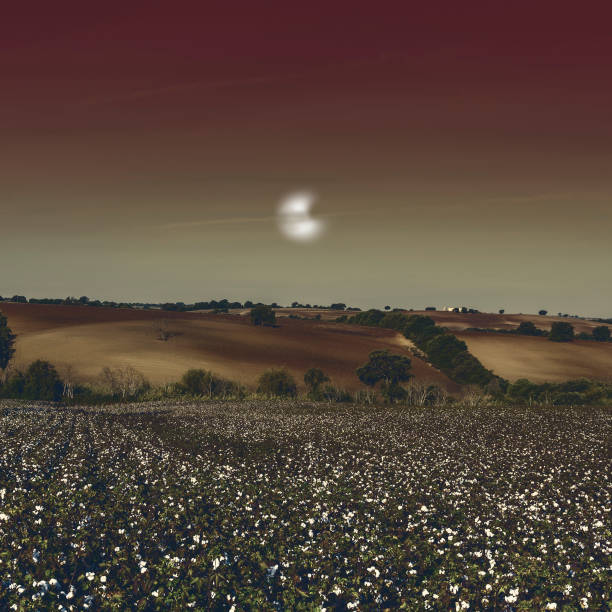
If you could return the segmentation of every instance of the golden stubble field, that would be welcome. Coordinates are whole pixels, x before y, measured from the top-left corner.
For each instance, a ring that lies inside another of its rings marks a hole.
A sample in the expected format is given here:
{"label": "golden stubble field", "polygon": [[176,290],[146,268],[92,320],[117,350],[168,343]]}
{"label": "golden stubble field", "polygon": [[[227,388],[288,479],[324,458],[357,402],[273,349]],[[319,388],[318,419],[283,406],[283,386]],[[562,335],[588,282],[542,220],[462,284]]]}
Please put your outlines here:
{"label": "golden stubble field", "polygon": [[[332,321],[340,312],[299,309],[281,309],[277,310],[278,328],[261,328],[250,325],[247,309],[229,314],[185,313],[71,306],[1,303],[0,308],[8,317],[10,326],[18,335],[15,365],[20,368],[37,358],[50,360],[61,371],[71,367],[78,381],[95,381],[103,367],[134,366],[155,385],[176,380],[188,369],[196,367],[210,369],[226,377],[252,386],[266,368],[285,365],[300,382],[306,369],[313,366],[321,367],[337,385],[353,390],[363,388],[355,374],[356,368],[363,364],[371,350],[385,349],[409,355],[413,360],[413,372],[418,380],[436,383],[452,392],[459,389],[446,376],[411,354],[407,340],[391,330],[337,324]],[[578,332],[590,332],[598,323],[590,321],[533,315],[477,313],[416,312],[408,314],[427,314],[467,343],[471,352],[497,374],[509,379],[528,378],[536,382],[564,380],[581,377],[612,380],[612,344],[581,341],[559,344],[543,338],[465,331],[471,327],[511,329],[528,320],[545,330],[556,320],[569,321]],[[288,318],[289,313],[311,318],[320,313],[321,319],[294,320]],[[160,341],[160,328],[168,338]]]}
{"label": "golden stubble field", "polygon": [[[60,372],[71,367],[78,381],[94,381],[103,367],[131,366],[140,371],[154,384],[176,381],[188,368],[205,368],[231,379],[253,386],[266,367],[286,366],[299,382],[309,367],[321,367],[331,378],[333,383],[350,390],[364,388],[355,375],[356,368],[365,363],[370,352],[377,349],[386,349],[411,356],[413,372],[417,379],[434,383],[454,392],[458,387],[444,375],[410,353],[407,341],[401,335],[389,330],[340,325],[328,321],[300,320],[279,317],[277,328],[265,328],[252,326],[247,315],[233,314],[176,313],[170,312],[71,306],[2,303],[1,307],[17,337],[15,365],[21,368],[36,359],[46,359],[55,364]],[[168,337],[166,341],[159,340],[161,328]]]}

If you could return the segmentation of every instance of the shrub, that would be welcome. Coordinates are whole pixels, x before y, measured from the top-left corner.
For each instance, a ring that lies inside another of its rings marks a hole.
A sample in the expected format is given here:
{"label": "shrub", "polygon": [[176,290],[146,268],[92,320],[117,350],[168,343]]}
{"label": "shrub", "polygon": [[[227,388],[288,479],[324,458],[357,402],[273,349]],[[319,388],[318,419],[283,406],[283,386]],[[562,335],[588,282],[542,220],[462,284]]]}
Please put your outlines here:
{"label": "shrub", "polygon": [[14,353],[15,349],[14,350],[15,336],[8,326],[7,319],[0,311],[0,370],[4,371],[7,367]]}
{"label": "shrub", "polygon": [[345,390],[332,385],[326,385],[320,393],[322,399],[331,402],[343,403],[348,402],[352,402],[353,398],[349,392]]}
{"label": "shrub", "polygon": [[30,365],[26,371],[24,376],[22,396],[27,399],[37,400],[58,401],[61,397],[63,388],[63,384],[54,366],[48,362],[41,360],[37,360]]}
{"label": "shrub", "polygon": [[218,376],[212,372],[201,369],[190,369],[183,376],[175,391],[187,393],[194,396],[223,397],[242,397],[246,394],[244,388],[240,385],[231,381]]}
{"label": "shrub", "polygon": [[25,381],[24,375],[20,372],[16,372],[6,380],[5,384],[0,387],[0,396],[2,397],[18,399],[23,396]]}
{"label": "shrub", "polygon": [[538,314],[542,316],[548,315],[547,314],[548,310],[541,309],[543,310],[539,310]]}
{"label": "shrub", "polygon": [[322,384],[330,381],[329,377],[319,368],[310,368],[304,375],[304,382],[308,389],[310,394],[315,395],[317,394]]}
{"label": "shrub", "polygon": [[130,398],[132,400],[149,389],[150,385],[144,375],[129,365],[128,367],[122,368],[117,368],[113,369],[106,367],[102,370],[102,379],[109,389],[112,394],[124,400]]}
{"label": "shrub", "polygon": [[530,321],[522,321],[515,332],[518,334],[532,336],[537,336],[542,335],[542,331],[536,327],[534,323]]}
{"label": "shrub", "polygon": [[195,396],[202,395],[207,395],[212,396],[214,389],[214,377],[212,373],[201,369],[190,369],[182,376],[181,383],[187,393]]}
{"label": "shrub", "polygon": [[609,341],[611,337],[611,332],[609,327],[604,325],[605,326],[599,326],[593,329],[592,334],[593,338],[598,341],[605,342]]}
{"label": "shrub", "polygon": [[258,305],[251,308],[250,312],[251,324],[256,325],[273,326],[276,322],[276,317],[274,312],[271,307],[263,305]]}
{"label": "shrub", "polygon": [[257,392],[268,397],[295,397],[297,394],[297,386],[295,380],[287,370],[283,368],[277,369],[272,368],[268,370],[261,375],[258,381],[258,385]]}
{"label": "shrub", "polygon": [[569,323],[565,322],[554,322],[551,327],[551,330],[549,336],[549,340],[557,342],[571,342],[574,338],[574,330],[573,326]]}

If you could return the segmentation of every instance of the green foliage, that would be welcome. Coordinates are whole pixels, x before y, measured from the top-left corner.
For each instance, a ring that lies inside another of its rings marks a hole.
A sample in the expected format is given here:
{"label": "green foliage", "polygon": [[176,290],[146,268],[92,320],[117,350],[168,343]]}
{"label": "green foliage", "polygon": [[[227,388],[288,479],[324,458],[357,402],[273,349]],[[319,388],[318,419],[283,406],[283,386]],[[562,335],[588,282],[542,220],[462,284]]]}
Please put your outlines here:
{"label": "green foliage", "polygon": [[273,326],[276,322],[276,317],[274,312],[271,307],[263,305],[258,305],[251,308],[250,312],[251,324],[256,325]]}
{"label": "green foliage", "polygon": [[390,383],[384,382],[381,384],[380,391],[382,396],[385,401],[389,403],[400,403],[405,401],[408,397],[408,393],[405,388],[397,383]]}
{"label": "green foliage", "polygon": [[323,400],[330,402],[341,403],[349,403],[353,401],[351,394],[347,391],[343,389],[337,387],[333,385],[325,385],[325,387],[317,392],[319,397],[315,398]]}
{"label": "green foliage", "polygon": [[378,382],[383,382],[386,386],[399,384],[410,379],[411,375],[409,371],[411,367],[411,361],[407,356],[392,354],[386,350],[379,350],[369,353],[369,362],[357,369],[357,376],[363,383],[369,386],[375,386]]}
{"label": "green foliage", "polygon": [[417,346],[425,350],[427,342],[436,336],[444,335],[444,330],[435,324],[434,320],[430,316],[413,315],[407,318],[403,331],[404,335],[414,341]]}
{"label": "green foliage", "polygon": [[461,354],[467,352],[467,345],[462,341],[458,339],[452,334],[443,334],[435,337],[428,341],[425,347],[429,358],[432,364],[441,369],[446,370],[450,370],[454,367],[455,359]]}
{"label": "green foliage", "polygon": [[543,334],[542,330],[538,329],[532,321],[528,321],[521,322],[516,331],[516,333],[522,335],[535,336],[539,336]]}
{"label": "green foliage", "polygon": [[312,367],[304,375],[304,382],[308,388],[310,393],[316,394],[323,383],[329,382],[329,378],[321,369]]}
{"label": "green foliage", "polygon": [[609,327],[604,325],[605,326],[599,326],[593,329],[592,334],[593,337],[596,341],[605,342],[609,341],[611,337],[611,332]]}
{"label": "green foliage", "polygon": [[370,309],[370,310],[359,312],[348,319],[349,323],[360,325],[369,326],[378,326],[385,315],[385,313],[379,310],[375,309]]}
{"label": "green foliage", "polygon": [[548,311],[543,309],[541,310],[539,310],[538,314],[542,316],[543,316],[547,315]]}
{"label": "green foliage", "polygon": [[26,399],[36,400],[57,401],[61,398],[63,388],[63,384],[54,366],[48,362],[41,360],[37,360],[31,364],[25,372],[23,390],[22,396]]}
{"label": "green foliage", "polygon": [[574,330],[573,326],[569,323],[565,322],[553,322],[551,328],[549,336],[549,340],[557,342],[571,342],[574,338]]}
{"label": "green foliage", "polygon": [[451,379],[461,384],[469,384],[478,385],[483,387],[490,383],[493,378],[492,372],[486,369],[477,358],[466,350],[455,355],[452,361],[452,368],[448,374]]}
{"label": "green foliage", "polygon": [[297,394],[297,385],[294,379],[288,371],[284,368],[274,368],[268,370],[261,375],[258,380],[258,385],[257,392],[268,397],[295,397]]}
{"label": "green foliage", "polygon": [[183,375],[180,385],[185,392],[194,396],[200,396],[217,397],[231,395],[238,389],[237,385],[216,375],[212,372],[201,369],[190,369]]}
{"label": "green foliage", "polygon": [[9,363],[14,353],[15,349],[14,350],[15,337],[8,325],[7,319],[0,311],[0,370],[5,370]]}
{"label": "green foliage", "polygon": [[0,397],[11,398],[22,398],[25,384],[25,378],[22,372],[17,372],[8,378],[4,385],[0,386]]}
{"label": "green foliage", "polygon": [[506,398],[514,403],[521,403],[551,405],[586,405],[609,404],[612,397],[612,385],[587,379],[580,379],[556,383],[547,383],[537,384],[525,379],[520,379],[507,386]]}

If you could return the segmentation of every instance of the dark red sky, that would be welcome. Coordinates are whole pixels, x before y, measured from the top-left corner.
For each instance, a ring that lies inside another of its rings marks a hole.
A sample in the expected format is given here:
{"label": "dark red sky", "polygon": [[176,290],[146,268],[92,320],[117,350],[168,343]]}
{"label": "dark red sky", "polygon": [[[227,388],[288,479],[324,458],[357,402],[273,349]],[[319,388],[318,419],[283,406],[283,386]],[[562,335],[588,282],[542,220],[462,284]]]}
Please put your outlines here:
{"label": "dark red sky", "polygon": [[[412,306],[463,302],[483,308],[572,310],[606,315],[612,292],[598,281],[609,268],[612,179],[612,42],[608,3],[518,2],[260,2],[24,2],[4,6],[0,30],[0,112],[1,258],[15,263],[0,278],[0,294],[59,295],[81,293],[124,299],[187,299],[221,297],[376,304],[390,302]],[[318,192],[318,213],[330,216],[331,229],[322,240],[307,247],[284,242],[271,219],[281,195],[304,187]]]}

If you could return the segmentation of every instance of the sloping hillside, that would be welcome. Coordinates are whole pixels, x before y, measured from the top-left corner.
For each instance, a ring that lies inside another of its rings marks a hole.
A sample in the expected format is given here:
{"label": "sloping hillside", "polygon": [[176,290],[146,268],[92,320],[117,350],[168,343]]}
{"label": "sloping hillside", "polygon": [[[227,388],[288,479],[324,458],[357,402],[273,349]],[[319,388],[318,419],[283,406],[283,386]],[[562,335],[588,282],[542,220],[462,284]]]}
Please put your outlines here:
{"label": "sloping hillside", "polygon": [[[96,378],[103,367],[131,365],[141,371],[155,384],[176,380],[189,368],[200,367],[210,369],[226,377],[252,385],[264,369],[274,366],[286,366],[300,382],[305,370],[312,366],[321,367],[337,385],[353,390],[363,387],[355,375],[356,368],[363,364],[372,350],[385,349],[410,355],[405,338],[389,330],[340,325],[324,321],[281,319],[277,328],[252,327],[247,316],[202,314],[70,306],[2,303],[0,307],[9,320],[9,324],[18,336],[15,363],[19,368],[38,358],[46,359],[56,364],[61,370],[71,366],[79,379],[91,381]],[[417,379],[435,383],[453,391],[459,389],[448,378],[425,362],[413,357],[413,372]],[[158,340],[160,327],[168,337],[167,341]]]}

